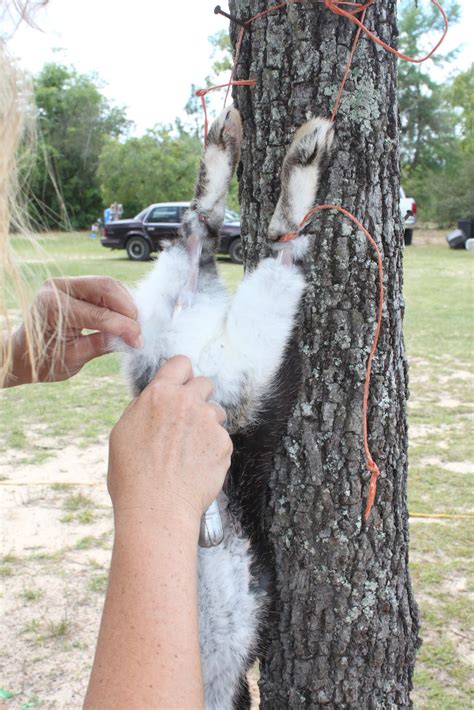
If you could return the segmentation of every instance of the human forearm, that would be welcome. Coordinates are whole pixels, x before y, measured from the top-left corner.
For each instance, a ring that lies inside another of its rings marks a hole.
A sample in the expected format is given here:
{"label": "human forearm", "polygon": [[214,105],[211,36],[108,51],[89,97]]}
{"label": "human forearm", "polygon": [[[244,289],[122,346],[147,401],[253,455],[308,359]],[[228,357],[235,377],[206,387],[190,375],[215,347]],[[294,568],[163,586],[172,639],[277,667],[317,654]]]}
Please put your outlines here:
{"label": "human forearm", "polygon": [[197,542],[199,530],[199,516],[178,515],[172,510],[158,511],[121,513],[116,519],[115,537],[108,589],[93,669],[84,707],[88,710],[131,708],[183,708],[203,708],[203,694],[200,663],[197,606]]}
{"label": "human forearm", "polygon": [[230,437],[223,427],[225,413],[217,404],[207,401],[212,393],[212,383],[205,378],[194,378],[190,361],[178,355],[164,364],[153,380],[129,406],[110,435],[108,486],[115,513],[115,537],[109,584],[95,659],[85,706],[85,710],[138,710],[178,708],[189,710],[202,709],[204,705],[200,661],[197,588],[197,546],[201,516],[221,490],[226,472],[229,468],[232,449]]}

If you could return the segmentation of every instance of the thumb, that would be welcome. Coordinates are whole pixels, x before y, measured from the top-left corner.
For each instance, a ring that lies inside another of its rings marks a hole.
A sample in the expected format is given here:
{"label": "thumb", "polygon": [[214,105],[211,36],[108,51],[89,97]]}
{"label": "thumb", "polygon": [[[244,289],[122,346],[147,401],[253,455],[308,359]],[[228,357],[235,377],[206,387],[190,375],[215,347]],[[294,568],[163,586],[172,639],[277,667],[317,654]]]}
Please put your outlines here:
{"label": "thumb", "polygon": [[187,356],[177,355],[172,357],[164,364],[159,369],[152,381],[156,381],[167,380],[177,385],[182,385],[194,379],[192,364],[191,361]]}

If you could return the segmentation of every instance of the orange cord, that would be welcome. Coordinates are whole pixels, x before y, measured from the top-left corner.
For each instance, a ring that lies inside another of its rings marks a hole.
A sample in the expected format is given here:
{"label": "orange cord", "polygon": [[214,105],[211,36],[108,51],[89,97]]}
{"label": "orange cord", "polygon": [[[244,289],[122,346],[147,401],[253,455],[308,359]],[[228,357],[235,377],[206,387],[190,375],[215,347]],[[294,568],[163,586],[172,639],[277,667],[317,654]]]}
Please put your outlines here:
{"label": "orange cord", "polygon": [[[430,0],[442,15],[444,22],[444,29],[440,39],[426,56],[416,59],[404,54],[395,49],[379,38],[367,28],[364,22],[367,9],[373,5],[376,0],[367,0],[362,4],[345,0],[316,0],[316,2],[323,3],[327,9],[337,15],[344,17],[355,24],[358,28],[336,99],[331,118],[335,120],[345,85],[350,72],[353,59],[362,31],[378,45],[399,58],[412,63],[423,63],[433,56],[446,37],[449,25],[448,18],[445,11],[437,0]],[[308,0],[288,0],[273,5],[243,22],[236,45],[231,77],[228,83],[222,85],[196,91],[196,96],[201,96],[205,120],[205,140],[207,136],[207,110],[205,101],[203,97],[210,91],[216,89],[227,88],[224,105],[226,105],[231,86],[236,85],[234,78],[235,71],[240,53],[241,46],[245,32],[251,25],[255,21],[292,4],[302,4]],[[344,10],[341,5],[353,6],[353,10]],[[245,85],[253,86],[257,83],[253,80],[251,84]],[[356,18],[357,13],[362,15],[361,19]]]}
{"label": "orange cord", "polygon": [[201,98],[201,101],[204,113],[204,142],[208,141],[207,140],[208,130],[208,122],[207,109],[206,104],[205,97],[209,92],[233,85],[248,86],[254,86],[257,82],[254,80],[231,80],[228,84],[224,84],[210,87],[204,89],[200,89],[195,92],[195,95]]}
{"label": "orange cord", "polygon": [[437,50],[446,37],[449,25],[448,18],[443,8],[437,0],[430,0],[442,15],[444,22],[444,29],[441,37],[434,47],[430,51],[428,54],[421,58],[416,59],[404,54],[393,48],[374,34],[363,24],[363,20],[360,20],[355,16],[357,12],[368,9],[376,0],[367,0],[367,2],[351,12],[343,9],[338,5],[345,4],[337,0],[322,0],[327,9],[338,15],[345,17],[358,26],[371,39],[377,44],[381,46],[387,51],[393,54],[399,58],[412,63],[422,63],[430,58]]}
{"label": "orange cord", "polygon": [[311,217],[316,213],[322,210],[335,209],[353,222],[364,234],[376,252],[377,258],[379,279],[377,324],[367,364],[363,401],[363,423],[364,445],[367,467],[371,475],[368,499],[363,519],[368,520],[375,499],[377,479],[381,473],[371,454],[368,442],[368,432],[367,413],[372,364],[379,338],[381,328],[384,297],[382,256],[379,248],[375,241],[368,231],[357,218],[341,206],[330,204],[316,205],[305,216],[301,222],[298,231],[281,236],[279,242],[287,242],[295,239]]}
{"label": "orange cord", "polygon": [[[380,475],[380,471],[371,454],[368,443],[368,431],[367,414],[372,364],[380,335],[384,297],[383,280],[383,268],[381,252],[372,236],[356,217],[342,207],[328,204],[314,207],[304,217],[297,232],[283,235],[279,241],[285,242],[296,238],[308,219],[318,211],[326,209],[335,209],[353,222],[364,234],[376,251],[379,277],[379,295],[377,325],[367,364],[363,401],[363,424],[364,446],[367,468],[371,474],[368,498],[363,520],[368,521],[375,499],[377,482]],[[441,38],[426,56],[416,59],[397,51],[370,31],[364,23],[367,10],[374,4],[375,0],[367,0],[363,3],[353,2],[349,0],[315,0],[323,3],[326,8],[335,14],[346,18],[358,27],[337,95],[331,117],[332,123],[336,119],[345,85],[350,72],[355,52],[362,32],[384,49],[401,59],[414,63],[421,63],[428,60],[437,50],[445,38],[448,30],[448,18],[438,0],[431,0],[444,18],[444,29]],[[204,114],[204,133],[206,142],[208,130],[208,121],[205,97],[209,91],[227,87],[224,105],[226,105],[231,86],[237,85],[256,86],[256,80],[235,80],[234,76],[245,32],[254,21],[289,5],[306,2],[306,0],[288,0],[274,5],[243,22],[238,36],[230,79],[228,83],[196,91],[196,95],[201,97]],[[343,5],[352,7],[351,10],[342,9]],[[361,20],[356,16],[361,13]]]}

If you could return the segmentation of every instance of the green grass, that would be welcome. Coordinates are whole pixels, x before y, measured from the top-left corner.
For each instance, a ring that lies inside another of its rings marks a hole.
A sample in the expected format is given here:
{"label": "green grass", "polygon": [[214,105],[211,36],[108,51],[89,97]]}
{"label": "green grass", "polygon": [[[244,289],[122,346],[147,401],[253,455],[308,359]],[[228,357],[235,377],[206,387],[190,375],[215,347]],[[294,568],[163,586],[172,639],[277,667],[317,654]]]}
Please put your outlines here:
{"label": "green grass", "polygon": [[8,564],[15,563],[19,561],[19,559],[15,554],[11,553],[6,553],[8,554],[3,555],[1,559],[1,564]]}
{"label": "green grass", "polygon": [[93,499],[80,493],[78,494],[71,495],[64,499],[63,504],[63,509],[69,511],[78,511],[85,508],[90,508],[94,507],[94,503]]}
{"label": "green grass", "polygon": [[94,592],[104,594],[107,588],[108,578],[108,574],[103,574],[99,575],[95,575],[90,578],[88,585],[88,590]]}
{"label": "green grass", "polygon": [[[415,245],[405,250],[405,338],[410,367],[409,421],[411,429],[410,451],[409,506],[412,513],[473,513],[472,478],[467,464],[474,459],[472,429],[473,395],[473,275],[474,259],[471,253],[450,250],[444,245],[419,246]],[[424,643],[419,652],[414,697],[416,710],[456,710],[470,706],[465,637],[470,629],[473,568],[471,560],[474,534],[472,520],[437,520],[427,523],[411,518],[411,570],[415,593],[419,598]],[[128,395],[122,382],[118,357],[111,355],[91,362],[69,382],[15,389],[1,394],[0,444],[22,452],[28,460],[37,462],[72,442],[82,446],[105,439],[128,401]],[[32,288],[37,288],[48,274],[106,274],[133,286],[153,265],[129,262],[123,252],[109,252],[85,234],[45,234],[39,241],[43,252],[34,253],[27,241],[20,238],[14,240],[18,253],[28,261],[26,267]],[[76,495],[62,483],[52,489],[65,494],[63,522],[92,522],[96,511],[87,496]],[[223,259],[218,263],[221,273],[231,288],[235,288],[242,275],[242,269]],[[90,592],[105,593],[108,575],[96,574],[87,581]],[[74,545],[78,551],[106,545],[104,539],[85,536]],[[30,558],[39,560],[60,559],[64,551],[52,554],[38,553]],[[0,569],[0,574],[13,574],[12,563],[5,562]],[[36,433],[52,448],[39,447],[35,439]],[[99,568],[97,561],[89,560],[91,568]]]}
{"label": "green grass", "polygon": [[[39,384],[6,391],[1,394],[0,445],[21,449],[25,456],[19,463],[40,463],[72,441],[83,447],[106,438],[130,399],[120,374],[119,356],[113,354],[89,362],[78,375],[65,383]],[[66,274],[72,276],[89,274],[108,275],[132,286],[152,267],[152,263],[130,262],[123,251],[111,252],[83,233],[57,234],[52,233],[39,237],[40,250],[33,251],[29,240],[18,237],[13,240],[15,249],[19,256],[27,261],[28,280],[34,292],[49,275]],[[234,289],[242,275],[242,268],[224,258],[219,261],[221,273]],[[46,449],[35,442],[35,433],[52,448]]]}
{"label": "green grass", "polygon": [[24,601],[29,602],[34,602],[38,601],[44,597],[44,591],[40,589],[35,589],[31,588],[29,589],[25,589],[21,592],[20,596]]}
{"label": "green grass", "polygon": [[57,622],[48,622],[46,626],[44,638],[45,639],[65,637],[69,632],[71,627],[70,622],[64,618]]}
{"label": "green grass", "polygon": [[73,488],[74,486],[71,484],[67,483],[57,482],[50,485],[52,491],[60,493],[67,492]]}
{"label": "green grass", "polygon": [[27,559],[30,561],[39,562],[52,562],[61,561],[68,548],[64,548],[58,550],[54,552],[35,552],[31,553]]}
{"label": "green grass", "polygon": [[99,537],[89,535],[81,538],[75,545],[75,549],[79,550],[83,550],[95,548],[109,548],[109,543],[107,539],[108,535],[103,535]]}
{"label": "green grass", "polygon": [[439,358],[443,360],[448,356],[453,363],[459,359],[470,360],[473,346],[472,313],[473,300],[472,283],[473,263],[472,254],[462,250],[450,250],[444,245],[431,245],[408,248],[405,252],[405,289],[406,311],[405,331],[409,355],[424,358]]}
{"label": "green grass", "polygon": [[63,639],[68,635],[71,629],[71,623],[64,617],[57,622],[43,620],[36,618],[34,618],[21,628],[19,634],[24,635],[28,635],[29,639],[40,645],[52,639]]}
{"label": "green grass", "polygon": [[34,618],[24,625],[20,631],[20,634],[37,634],[42,627],[42,623],[40,619]]}
{"label": "green grass", "polygon": [[[472,514],[474,510],[473,483],[474,455],[472,417],[474,400],[473,373],[473,259],[471,254],[431,245],[410,247],[405,253],[405,337],[410,366],[409,424],[411,433],[410,446],[409,508],[412,513]],[[469,643],[466,638],[472,625],[472,597],[474,525],[472,520],[435,520],[428,523],[411,518],[411,571],[415,594],[419,597],[423,643],[419,651],[415,679],[415,707],[419,710],[456,710],[472,706],[472,677],[467,656]]]}
{"label": "green grass", "polygon": [[63,509],[67,513],[60,518],[60,522],[68,524],[69,523],[77,522],[86,525],[94,522],[96,518],[95,505],[93,499],[80,493],[67,496],[63,501]]}

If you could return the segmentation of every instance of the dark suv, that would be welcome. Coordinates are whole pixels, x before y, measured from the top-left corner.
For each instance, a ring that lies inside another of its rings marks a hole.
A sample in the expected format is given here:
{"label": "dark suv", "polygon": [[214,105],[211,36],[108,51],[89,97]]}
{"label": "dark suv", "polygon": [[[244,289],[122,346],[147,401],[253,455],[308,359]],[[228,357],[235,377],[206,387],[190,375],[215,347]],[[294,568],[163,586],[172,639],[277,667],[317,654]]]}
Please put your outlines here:
{"label": "dark suv", "polygon": [[[134,219],[114,221],[104,226],[102,233],[101,242],[103,246],[113,249],[126,249],[129,259],[137,261],[144,261],[148,259],[151,253],[161,249],[160,242],[164,239],[172,239],[176,237],[182,216],[189,206],[188,202],[155,203],[143,210]],[[234,263],[242,264],[242,249],[240,237],[240,223],[238,213],[226,209],[224,223],[221,230],[220,253],[228,254]]]}

